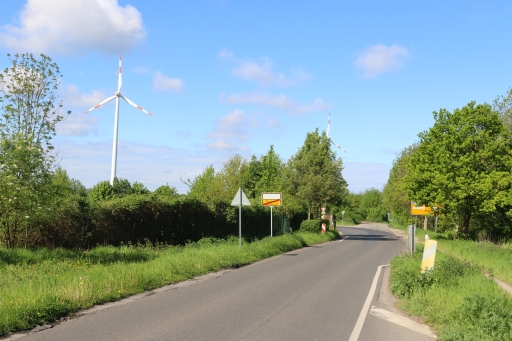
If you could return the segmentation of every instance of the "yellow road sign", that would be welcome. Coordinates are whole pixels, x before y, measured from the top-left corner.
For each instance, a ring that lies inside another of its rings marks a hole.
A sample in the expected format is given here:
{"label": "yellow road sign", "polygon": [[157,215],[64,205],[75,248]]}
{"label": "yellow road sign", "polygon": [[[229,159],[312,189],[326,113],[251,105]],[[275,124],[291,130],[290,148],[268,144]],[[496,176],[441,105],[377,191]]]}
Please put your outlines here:
{"label": "yellow road sign", "polygon": [[280,206],[282,205],[281,194],[282,193],[262,193],[262,205],[265,206]]}
{"label": "yellow road sign", "polygon": [[411,215],[430,215],[432,208],[429,206],[424,205],[422,206],[417,206],[417,203],[412,201],[411,202]]}

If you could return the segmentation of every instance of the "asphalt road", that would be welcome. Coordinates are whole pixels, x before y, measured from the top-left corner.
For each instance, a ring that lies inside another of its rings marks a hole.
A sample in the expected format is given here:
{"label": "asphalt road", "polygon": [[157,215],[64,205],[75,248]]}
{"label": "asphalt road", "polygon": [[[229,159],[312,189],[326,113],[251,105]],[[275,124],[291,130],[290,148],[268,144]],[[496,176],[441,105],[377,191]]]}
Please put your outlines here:
{"label": "asphalt road", "polygon": [[225,272],[190,285],[170,287],[152,295],[70,320],[52,328],[22,336],[22,341],[107,340],[111,341],[152,340],[378,340],[431,340],[420,329],[421,325],[408,324],[393,306],[385,288],[387,268],[378,266],[389,264],[392,257],[406,250],[406,245],[382,224],[365,224],[358,227],[339,227],[344,239],[294,251],[235,270]]}

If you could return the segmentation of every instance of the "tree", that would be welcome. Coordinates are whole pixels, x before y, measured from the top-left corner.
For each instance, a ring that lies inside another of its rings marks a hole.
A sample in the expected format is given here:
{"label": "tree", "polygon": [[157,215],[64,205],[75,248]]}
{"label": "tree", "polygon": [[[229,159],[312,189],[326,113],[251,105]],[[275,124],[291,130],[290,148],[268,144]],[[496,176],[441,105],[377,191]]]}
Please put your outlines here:
{"label": "tree", "polygon": [[417,148],[418,144],[417,143],[403,149],[397,156],[393,162],[393,164],[389,174],[388,180],[383,190],[383,204],[386,209],[393,214],[396,220],[403,224],[407,224],[411,218],[410,205],[410,200],[403,187],[403,180],[407,172],[407,164],[409,159]]}
{"label": "tree", "polygon": [[499,117],[501,118],[505,126],[512,132],[512,88],[510,88],[505,96],[502,95],[497,97],[493,102],[493,109],[498,112]]}
{"label": "tree", "polygon": [[201,174],[195,177],[192,181],[189,179],[186,181],[181,181],[189,187],[188,197],[194,199],[210,204],[214,203],[215,201],[219,200],[219,197],[221,189],[221,185],[219,180],[216,176],[216,173],[213,165],[210,165],[205,168]]}
{"label": "tree", "polygon": [[4,233],[4,241],[8,247],[14,247],[18,241],[19,231],[22,225],[27,225],[33,209],[46,206],[52,201],[49,195],[52,191],[49,187],[52,169],[56,160],[50,140],[55,134],[55,126],[64,118],[58,114],[62,103],[57,103],[57,90],[62,76],[57,65],[51,62],[49,57],[42,55],[40,60],[36,60],[32,54],[16,54],[13,59],[8,55],[11,65],[0,74],[0,166],[0,186],[4,200],[0,205],[0,228]]}
{"label": "tree", "polygon": [[50,182],[50,172],[42,151],[40,148],[33,146],[31,141],[18,134],[10,139],[0,139],[0,229],[3,233],[3,241],[7,247],[15,247],[19,241],[20,232],[29,222],[31,214],[31,210],[43,206],[47,203],[48,193],[48,186]]}
{"label": "tree", "polygon": [[6,68],[0,76],[0,109],[1,113],[0,126],[0,134],[2,138],[11,139],[15,136],[21,136],[31,140],[32,145],[40,147],[46,152],[53,149],[50,143],[51,138],[55,135],[56,124],[64,118],[59,113],[62,103],[57,101],[57,90],[62,76],[56,63],[52,62],[50,58],[41,53],[40,60],[35,59],[32,54],[16,54],[13,59],[8,53],[8,58],[12,64],[10,68]]}
{"label": "tree", "polygon": [[462,229],[464,236],[468,234],[473,215],[477,212],[492,214],[502,211],[512,217],[512,203],[510,192],[512,185],[512,176],[510,172],[512,165],[512,145],[510,133],[490,105],[471,103],[451,113],[445,109],[433,113],[435,122],[432,128],[419,134],[420,142],[416,150],[410,157],[407,164],[407,173],[404,179],[404,189],[408,196],[421,204],[435,205],[444,203],[444,211],[453,213]]}
{"label": "tree", "polygon": [[257,196],[261,196],[261,193],[266,192],[272,192],[281,190],[282,184],[281,185],[284,165],[280,157],[274,150],[271,144],[269,151],[264,155],[261,158],[259,169],[259,178],[255,186],[255,191]]}
{"label": "tree", "polygon": [[382,192],[375,188],[365,189],[365,191],[359,195],[359,205],[358,210],[362,217],[366,220],[374,222],[380,222],[386,220],[386,211],[382,203]]}
{"label": "tree", "polygon": [[342,161],[331,149],[331,145],[330,141],[325,134],[319,135],[317,128],[314,133],[308,133],[303,146],[296,154],[291,157],[287,164],[284,176],[288,188],[290,193],[297,196],[308,208],[308,219],[310,219],[313,209],[318,209],[321,204],[330,202],[346,187],[346,183],[342,176]]}

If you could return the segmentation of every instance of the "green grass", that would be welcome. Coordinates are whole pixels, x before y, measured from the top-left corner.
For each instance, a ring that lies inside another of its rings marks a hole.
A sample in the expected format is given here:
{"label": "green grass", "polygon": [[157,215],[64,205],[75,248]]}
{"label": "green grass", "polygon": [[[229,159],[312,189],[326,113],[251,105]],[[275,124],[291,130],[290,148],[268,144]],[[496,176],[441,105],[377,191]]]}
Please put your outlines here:
{"label": "green grass", "polygon": [[412,315],[420,316],[437,331],[441,340],[512,340],[512,298],[499,288],[493,281],[482,274],[480,268],[456,259],[448,255],[438,252],[434,271],[423,275],[419,273],[423,248],[420,244],[417,252],[413,256],[405,255],[395,257],[391,263],[392,274],[391,279],[391,288],[393,293],[401,299],[399,306]]}
{"label": "green grass", "polygon": [[[497,245],[489,242],[478,242],[467,240],[455,240],[447,239],[444,234],[438,234],[431,231],[426,231],[422,229],[416,229],[416,235],[422,242],[427,233],[430,238],[438,241],[438,248],[443,251],[461,260],[469,262],[481,268],[486,272],[507,283],[512,284],[512,244]],[[389,224],[390,227],[401,229],[407,229],[399,224]]]}
{"label": "green grass", "polygon": [[270,257],[302,247],[332,240],[339,236],[335,231],[328,231],[326,235],[300,232],[264,239],[250,243],[244,243],[239,247],[237,237],[226,240],[206,239],[181,247],[155,247],[143,245],[115,247],[98,247],[87,252],[61,249],[53,250],[45,249],[34,251],[22,249],[8,250],[0,248],[0,336],[14,331],[27,329],[39,324],[50,322],[96,304],[118,300],[127,296],[169,284],[179,282],[206,273],[249,264],[261,259]]}

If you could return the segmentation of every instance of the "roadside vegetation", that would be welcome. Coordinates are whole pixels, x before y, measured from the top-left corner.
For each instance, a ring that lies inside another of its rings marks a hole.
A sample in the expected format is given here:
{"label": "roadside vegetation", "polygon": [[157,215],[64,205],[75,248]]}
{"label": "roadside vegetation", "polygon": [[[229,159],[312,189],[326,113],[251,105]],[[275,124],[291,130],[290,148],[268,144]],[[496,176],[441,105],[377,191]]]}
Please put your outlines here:
{"label": "roadside vegetation", "polygon": [[106,302],[115,301],[128,296],[218,270],[243,266],[262,259],[307,246],[333,240],[339,236],[335,231],[331,230],[325,234],[302,232],[266,238],[251,242],[244,242],[240,248],[237,237],[231,237],[226,240],[207,238],[182,246],[169,247],[148,245],[126,245],[118,247],[107,246],[94,248],[88,251],[61,249],[40,249],[36,251],[23,249],[0,249],[0,336],[14,331],[27,329],[39,324],[47,323],[72,314],[78,310]]}
{"label": "roadside vegetation", "polygon": [[428,324],[436,330],[440,340],[447,341],[478,340],[512,340],[512,297],[503,291],[492,279],[483,275],[481,268],[468,262],[462,261],[438,251],[434,270],[421,275],[419,270],[421,265],[423,246],[419,245],[416,254],[405,254],[394,258],[391,263],[391,289],[394,295],[400,298],[399,307],[412,315],[419,316]]}

